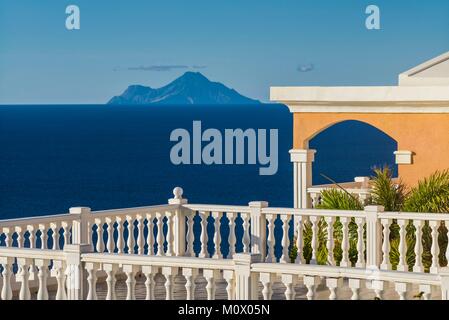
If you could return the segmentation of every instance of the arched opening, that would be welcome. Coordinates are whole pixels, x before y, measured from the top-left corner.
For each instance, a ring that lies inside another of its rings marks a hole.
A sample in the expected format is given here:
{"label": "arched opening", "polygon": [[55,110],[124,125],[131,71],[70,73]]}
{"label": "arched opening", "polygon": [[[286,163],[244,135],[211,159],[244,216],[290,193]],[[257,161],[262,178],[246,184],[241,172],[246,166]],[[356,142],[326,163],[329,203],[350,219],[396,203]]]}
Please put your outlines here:
{"label": "arched opening", "polygon": [[328,176],[337,182],[349,182],[354,181],[354,177],[361,176],[372,176],[374,167],[381,167],[386,165],[391,168],[395,177],[398,175],[398,168],[395,162],[394,151],[397,151],[397,142],[382,131],[364,122],[352,120],[347,120],[335,124],[327,128],[313,137],[309,142],[309,148],[317,150],[313,167],[313,185],[326,184],[331,182],[322,175]]}

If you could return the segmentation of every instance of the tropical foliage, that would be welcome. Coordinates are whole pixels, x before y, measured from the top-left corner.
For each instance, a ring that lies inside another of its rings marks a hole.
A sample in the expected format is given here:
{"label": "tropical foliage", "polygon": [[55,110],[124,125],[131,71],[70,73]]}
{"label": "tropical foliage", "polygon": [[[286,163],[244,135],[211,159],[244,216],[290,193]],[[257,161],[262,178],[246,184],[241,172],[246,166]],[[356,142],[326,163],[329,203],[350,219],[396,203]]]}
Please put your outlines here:
{"label": "tropical foliage", "polygon": [[[405,185],[400,181],[395,181],[392,176],[392,171],[387,167],[374,169],[374,175],[371,180],[372,192],[369,204],[376,205],[382,205],[386,211],[403,211],[412,212],[445,213],[449,212],[449,170],[441,172],[436,172],[427,178],[419,182],[417,186],[408,191]],[[344,190],[341,186],[337,185],[338,188],[324,190],[321,195],[321,202],[317,209],[348,210],[364,210],[358,198]],[[326,248],[327,234],[327,224],[322,218],[318,223],[317,264],[327,264],[328,253]],[[399,262],[399,235],[400,227],[394,219],[390,227],[390,261],[395,269]],[[414,248],[416,243],[415,228],[411,220],[406,227],[406,262],[411,271],[415,262]],[[422,261],[426,271],[430,268],[432,259],[431,250],[432,239],[429,225],[427,221],[423,226],[422,237],[423,248]],[[338,265],[342,258],[341,244],[342,240],[342,224],[337,217],[334,226],[334,248],[333,257]],[[448,243],[448,230],[443,222],[438,230],[438,241],[440,249],[439,263],[443,266],[447,265],[445,254]],[[357,260],[357,227],[353,219],[349,224],[349,240],[350,244],[349,257],[353,265]],[[311,248],[312,230],[311,223],[307,222],[304,228],[304,245],[303,252],[304,258],[308,263],[312,256]],[[293,262],[297,255],[297,248],[292,246],[290,256]]]}

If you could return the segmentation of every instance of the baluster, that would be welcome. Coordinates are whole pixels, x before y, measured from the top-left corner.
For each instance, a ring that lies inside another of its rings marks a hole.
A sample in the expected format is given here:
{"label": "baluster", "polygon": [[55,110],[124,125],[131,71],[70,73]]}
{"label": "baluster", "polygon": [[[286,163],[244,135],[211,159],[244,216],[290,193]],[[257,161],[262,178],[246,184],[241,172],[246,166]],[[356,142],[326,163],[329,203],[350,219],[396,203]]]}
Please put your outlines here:
{"label": "baluster", "polygon": [[195,214],[191,214],[187,216],[187,231],[186,235],[187,245],[187,252],[186,254],[191,256],[194,257],[195,255],[193,243],[194,243],[194,230],[193,232],[194,220]]}
{"label": "baluster", "polygon": [[340,217],[340,221],[342,225],[342,232],[343,236],[342,241],[342,259],[340,263],[341,268],[342,267],[346,267],[350,266],[349,255],[349,232],[348,227],[350,219],[351,218],[345,217]]}
{"label": "baluster", "polygon": [[147,213],[147,231],[148,229],[147,238],[147,254],[150,255],[154,255],[154,222],[154,218],[150,212],[148,215]]}
{"label": "baluster", "polygon": [[63,222],[62,224],[63,232],[64,246],[68,245],[70,242],[69,226],[67,222]]}
{"label": "baluster", "polygon": [[28,237],[29,243],[29,247],[30,249],[34,249],[35,247],[35,229],[33,225],[28,225],[27,228],[29,235],[29,239]]}
{"label": "baluster", "polygon": [[348,285],[352,292],[351,300],[358,300],[360,299],[359,292],[362,286],[362,280],[358,279],[349,279],[348,284]]}
{"label": "baluster", "polygon": [[3,278],[3,281],[1,293],[1,299],[4,300],[11,300],[12,298],[12,292],[11,279],[13,275],[12,268],[12,266],[14,262],[14,258],[6,257],[1,257],[0,260],[0,264],[2,264],[3,268],[2,274]]}
{"label": "baluster", "polygon": [[411,289],[411,288],[410,284],[406,283],[402,283],[398,282],[399,283],[395,283],[395,289],[399,296],[400,300],[407,300],[407,291],[408,293]]}
{"label": "baluster", "polygon": [[207,296],[207,300],[215,300],[216,287],[215,284],[215,278],[219,278],[219,274],[218,270],[212,270],[204,269],[203,271],[203,275],[207,282],[206,288]]}
{"label": "baluster", "polygon": [[303,280],[304,284],[308,290],[306,296],[307,300],[314,300],[316,291],[315,289],[318,284],[319,284],[319,277],[313,276],[304,276]]}
{"label": "baluster", "polygon": [[215,226],[214,235],[214,240],[215,250],[213,258],[217,259],[221,259],[223,257],[221,251],[221,236],[220,229],[222,214],[221,212],[213,212],[212,215],[214,219],[214,228]]}
{"label": "baluster", "polygon": [[400,234],[399,251],[400,256],[399,261],[397,268],[398,271],[407,271],[408,267],[406,261],[406,229],[405,231],[406,220],[397,220],[397,222],[400,228],[399,233]]}
{"label": "baluster", "polygon": [[316,208],[319,204],[319,201],[320,193],[317,193],[313,192],[315,193],[310,193],[310,195],[312,202],[312,208]]}
{"label": "baluster", "polygon": [[167,232],[166,236],[167,246],[167,250],[166,255],[168,256],[172,256],[173,254],[173,230],[172,232],[173,224],[173,217],[171,212],[166,212],[167,222]]}
{"label": "baluster", "polygon": [[166,279],[165,284],[166,296],[166,300],[173,300],[174,289],[173,282],[173,276],[177,274],[179,268],[175,267],[162,267],[162,273]]}
{"label": "baluster", "polygon": [[165,255],[164,248],[163,243],[164,245],[163,230],[163,218],[162,214],[158,212],[156,215],[157,221],[157,256],[161,256]]}
{"label": "baluster", "polygon": [[103,234],[104,230],[104,223],[101,221],[103,220],[96,220],[97,228],[97,239],[96,248],[97,252],[102,253],[104,252],[104,238]]}
{"label": "baluster", "polygon": [[229,226],[229,258],[232,258],[236,252],[236,244],[235,225],[235,218],[234,214],[230,213],[227,213],[227,216],[229,220],[228,224]]}
{"label": "baluster", "polygon": [[268,221],[268,236],[267,247],[268,245],[267,255],[265,261],[269,263],[274,262],[276,262],[276,258],[274,253],[275,243],[274,231],[275,225],[275,221],[276,215],[271,214],[266,214],[266,218]]}
{"label": "baluster", "polygon": [[52,246],[52,250],[56,250],[59,249],[59,239],[58,226],[56,223],[52,223],[50,226],[50,227],[52,231],[52,240],[53,244]]}
{"label": "baluster", "polygon": [[126,280],[127,292],[126,300],[135,300],[135,287],[136,281],[135,277],[137,272],[138,272],[138,267],[134,265],[124,265],[123,268],[123,272],[126,274],[127,278]]}
{"label": "baluster", "polygon": [[87,300],[98,300],[96,287],[97,281],[97,271],[99,268],[99,264],[95,263],[86,263],[85,266],[86,271],[87,269],[88,275],[87,279],[88,285],[88,289]]}
{"label": "baluster", "polygon": [[47,230],[45,226],[46,225],[40,224],[39,227],[39,229],[41,233],[40,237],[41,241],[41,249],[47,249],[48,245],[48,237]]}
{"label": "baluster", "polygon": [[[446,250],[446,254],[445,252],[446,258],[446,259],[448,262],[448,267],[449,265],[449,245],[447,245]],[[447,233],[448,239],[449,237],[449,220],[447,221],[445,221],[445,226],[448,231]]]}
{"label": "baluster", "polygon": [[343,283],[341,278],[327,278],[326,281],[326,285],[330,291],[329,300],[337,300],[337,288],[342,286],[343,284]]}
{"label": "baluster", "polygon": [[332,266],[335,265],[334,252],[334,234],[333,236],[334,229],[335,217],[325,217],[325,221],[327,225],[327,238],[326,247],[328,252],[327,259],[327,263]]}
{"label": "baluster", "polygon": [[142,266],[142,273],[145,275],[146,279],[145,283],[146,291],[146,300],[153,300],[155,299],[154,294],[155,283],[154,278],[155,274],[159,271],[157,267],[149,266]]}
{"label": "baluster", "polygon": [[365,267],[364,245],[363,232],[364,221],[363,218],[356,218],[355,220],[357,227],[357,258],[356,267],[361,268]]}
{"label": "baluster", "polygon": [[22,232],[23,231],[22,227],[17,227],[16,226],[15,231],[17,235],[17,247],[19,248],[23,248],[24,246],[23,247],[24,238]]}
{"label": "baluster", "polygon": [[283,232],[282,239],[282,255],[280,259],[281,264],[282,263],[287,263],[290,261],[289,254],[288,245],[289,247],[289,237],[288,233],[289,227],[290,215],[285,214],[281,214],[281,219],[283,224],[282,227]]}
{"label": "baluster", "polygon": [[284,284],[286,288],[284,294],[286,298],[286,300],[294,300],[296,295],[295,291],[294,286],[296,283],[297,277],[296,275],[282,274],[281,279],[282,283]]}
{"label": "baluster", "polygon": [[143,220],[143,216],[138,215],[137,217],[138,225],[137,224],[138,232],[137,241],[138,249],[137,247],[138,253],[138,255],[142,255],[144,251],[144,243],[143,226],[144,228]]}
{"label": "baluster", "polygon": [[262,283],[263,287],[262,292],[263,300],[271,300],[272,298],[273,291],[272,288],[272,284],[273,284],[275,280],[273,275],[270,273],[260,273],[259,276],[260,282]]}
{"label": "baluster", "polygon": [[17,280],[19,282],[21,282],[19,297],[20,300],[29,300],[31,299],[31,295],[29,285],[29,268],[32,263],[32,260],[27,258],[18,258],[17,261],[19,268]]}
{"label": "baluster", "polygon": [[123,232],[122,228],[123,226],[121,217],[116,217],[116,221],[117,225],[116,229],[117,231],[117,241],[116,239],[117,253],[119,254],[123,253],[123,247],[124,249],[123,240]]}
{"label": "baluster", "polygon": [[102,269],[106,272],[107,278],[106,277],[107,291],[106,300],[116,300],[116,289],[115,291],[116,280],[115,276],[118,269],[117,265],[111,264],[104,264]]}
{"label": "baluster", "polygon": [[3,228],[3,232],[5,235],[5,246],[7,247],[11,247],[12,243],[12,239],[10,235],[10,229],[8,228]]}
{"label": "baluster", "polygon": [[235,286],[234,271],[232,270],[223,270],[223,277],[226,281],[227,283],[226,287],[227,297],[228,300],[234,300],[235,294]]}
{"label": "baluster", "polygon": [[113,237],[114,229],[113,230],[114,221],[110,218],[106,218],[107,230],[107,252],[110,253],[114,253],[114,241]]}
{"label": "baluster", "polygon": [[310,216],[309,219],[312,224],[312,237],[311,242],[312,256],[310,262],[310,264],[317,264],[317,254],[318,226],[318,221],[319,221],[318,217],[314,216]]}
{"label": "baluster", "polygon": [[128,223],[127,229],[128,227],[128,236],[127,240],[128,254],[134,254],[135,245],[134,232],[134,221],[131,216],[127,216],[126,219]]}
{"label": "baluster", "polygon": [[196,286],[195,284],[195,280],[198,274],[198,270],[197,269],[187,268],[182,268],[182,273],[186,280],[185,289],[186,287],[186,300],[194,300],[194,294]]}
{"label": "baluster", "polygon": [[47,300],[49,299],[47,286],[48,272],[49,260],[41,259],[36,259],[35,264],[38,268],[39,270],[38,275],[39,283],[39,287],[37,295],[37,300]]}
{"label": "baluster", "polygon": [[293,219],[295,223],[295,231],[296,241],[295,246],[296,244],[297,253],[295,262],[298,264],[304,264],[305,262],[303,251],[303,220],[305,223],[306,219],[301,216],[297,216],[293,218]]}
{"label": "baluster", "polygon": [[382,245],[383,259],[381,265],[381,269],[386,270],[387,270],[391,269],[390,256],[390,242],[389,238],[390,232],[390,226],[391,220],[389,219],[381,219],[381,221],[383,228],[383,241]]}
{"label": "baluster", "polygon": [[243,220],[243,252],[245,253],[249,253],[250,247],[250,242],[249,225],[249,221],[250,215],[247,213],[241,213],[241,216]]}
{"label": "baluster", "polygon": [[381,299],[383,299],[384,287],[384,282],[379,280],[373,280],[371,283],[371,288],[374,290],[376,298]]}
{"label": "baluster", "polygon": [[414,219],[413,224],[416,230],[415,231],[415,235],[416,239],[414,251],[415,255],[415,264],[413,267],[413,272],[422,272],[424,271],[422,261],[422,255],[423,251],[422,242],[422,221],[420,220],[415,220]]}
{"label": "baluster", "polygon": [[52,275],[52,276],[56,278],[57,282],[57,290],[55,299],[58,300],[67,300],[66,287],[65,289],[66,281],[66,276],[64,270],[64,265],[63,261],[59,260],[53,260]]}
{"label": "baluster", "polygon": [[419,284],[419,292],[422,292],[423,294],[422,296],[423,300],[430,300],[432,296],[433,289],[432,285],[425,284],[421,284],[420,286]]}
{"label": "baluster", "polygon": [[432,243],[431,248],[432,260],[432,264],[430,268],[430,273],[438,273],[439,262],[438,259],[438,253],[439,249],[438,242],[438,231],[439,221],[429,221],[429,226],[431,227],[432,233]]}
{"label": "baluster", "polygon": [[200,212],[201,222],[201,250],[199,256],[199,257],[204,258],[209,256],[207,249],[208,236],[207,231],[207,218],[210,214],[207,212]]}

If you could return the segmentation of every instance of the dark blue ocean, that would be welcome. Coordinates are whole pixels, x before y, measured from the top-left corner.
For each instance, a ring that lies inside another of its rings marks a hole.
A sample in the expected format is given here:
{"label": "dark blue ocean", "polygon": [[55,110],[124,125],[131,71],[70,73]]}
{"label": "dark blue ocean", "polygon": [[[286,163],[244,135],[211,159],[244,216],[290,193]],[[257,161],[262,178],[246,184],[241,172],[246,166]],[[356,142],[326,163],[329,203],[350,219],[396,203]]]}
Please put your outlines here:
{"label": "dark blue ocean", "polygon": [[[292,169],[288,151],[292,145],[292,116],[286,106],[277,105],[237,106],[178,106],[116,107],[102,105],[56,106],[0,106],[0,219],[6,218],[65,213],[71,206],[88,206],[95,210],[149,205],[166,203],[174,186],[181,186],[190,203],[207,203],[240,205],[256,200],[269,201],[271,206],[292,206]],[[194,119],[202,121],[203,130],[209,128],[226,129],[279,129],[279,168],[277,174],[270,176],[259,176],[259,165],[173,165],[170,160],[170,149],[175,143],[169,140],[171,131],[177,128],[183,128],[191,131]],[[317,150],[313,180],[315,184],[328,183],[320,174],[324,174],[339,182],[352,181],[354,176],[371,175],[373,166],[388,164],[395,170],[393,152],[397,149],[395,141],[371,126],[355,121],[347,121],[331,127],[314,138],[309,145]]]}

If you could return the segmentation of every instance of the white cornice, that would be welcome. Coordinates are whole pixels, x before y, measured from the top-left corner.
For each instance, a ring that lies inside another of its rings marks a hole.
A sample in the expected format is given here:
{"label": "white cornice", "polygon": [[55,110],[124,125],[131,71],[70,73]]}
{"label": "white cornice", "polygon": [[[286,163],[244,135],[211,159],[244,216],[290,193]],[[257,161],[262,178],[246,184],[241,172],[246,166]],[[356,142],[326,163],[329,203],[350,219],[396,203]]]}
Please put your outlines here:
{"label": "white cornice", "polygon": [[394,87],[274,87],[270,88],[270,100],[286,104],[292,112],[325,113],[325,112],[342,113],[449,113],[449,86],[426,86],[402,87],[396,86]]}

